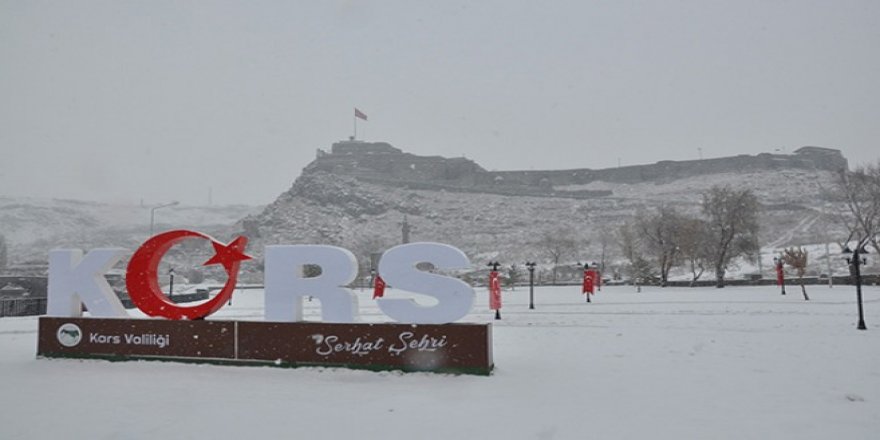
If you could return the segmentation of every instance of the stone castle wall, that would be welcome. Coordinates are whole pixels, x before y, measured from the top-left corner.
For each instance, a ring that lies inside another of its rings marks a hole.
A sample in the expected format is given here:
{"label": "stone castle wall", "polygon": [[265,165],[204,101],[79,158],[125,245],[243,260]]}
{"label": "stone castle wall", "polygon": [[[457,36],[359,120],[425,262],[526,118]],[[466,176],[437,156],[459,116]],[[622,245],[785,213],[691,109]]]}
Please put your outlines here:
{"label": "stone castle wall", "polygon": [[579,184],[585,184],[595,181],[601,181],[613,183],[636,183],[654,181],[668,181],[700,175],[739,172],[785,169],[814,169],[832,171],[847,169],[848,163],[839,150],[831,150],[825,153],[817,153],[805,152],[788,155],[763,153],[756,155],[743,155],[719,158],[682,161],[663,161],[647,165],[639,165],[595,170],[587,169],[556,170],[550,171],[513,171],[491,172],[491,177],[500,176],[507,182],[534,185],[550,185],[555,186]]}
{"label": "stone castle wall", "polygon": [[306,171],[314,170],[360,177],[386,179],[445,184],[453,183],[467,185],[476,183],[477,176],[488,172],[474,162],[465,158],[446,158],[439,156],[420,156],[403,152],[384,143],[354,142],[338,142],[333,145],[333,154],[319,152],[318,158],[307,167]]}
{"label": "stone castle wall", "polygon": [[837,171],[848,167],[847,161],[839,150],[817,147],[804,147],[791,154],[771,154],[767,153],[688,161],[663,161],[653,164],[593,170],[583,169],[537,171],[488,171],[467,158],[446,158],[439,156],[419,156],[404,152],[386,143],[373,143],[358,141],[344,141],[333,144],[331,154],[319,150],[318,158],[307,167],[304,172],[320,170],[335,174],[347,175],[373,182],[397,186],[407,185],[413,188],[455,190],[490,193],[582,198],[605,196],[607,192],[576,191],[566,192],[554,187],[586,184],[596,181],[615,183],[634,183],[656,181],[668,181],[700,175],[782,169],[786,168]]}

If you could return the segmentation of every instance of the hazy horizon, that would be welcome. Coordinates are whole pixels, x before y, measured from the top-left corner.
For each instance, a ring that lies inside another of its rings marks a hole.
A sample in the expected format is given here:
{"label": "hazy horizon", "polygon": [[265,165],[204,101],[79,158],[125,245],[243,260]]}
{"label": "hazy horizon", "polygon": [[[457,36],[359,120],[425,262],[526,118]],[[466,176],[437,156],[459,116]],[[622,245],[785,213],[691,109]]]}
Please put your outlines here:
{"label": "hazy horizon", "polygon": [[853,167],[880,159],[874,140],[880,137],[873,104],[880,101],[880,60],[872,54],[880,42],[880,3],[869,1],[821,2],[747,1],[722,4],[699,2],[478,2],[279,2],[218,3],[82,1],[25,2],[0,0],[0,55],[6,61],[0,72],[0,158],[0,195],[125,202],[206,204],[210,190],[214,204],[266,204],[285,191],[320,149],[351,136],[355,106],[368,115],[369,122],[358,121],[358,139],[386,142],[418,155],[466,156],[489,170],[598,168],[768,152],[790,152],[807,145],[840,149]]}

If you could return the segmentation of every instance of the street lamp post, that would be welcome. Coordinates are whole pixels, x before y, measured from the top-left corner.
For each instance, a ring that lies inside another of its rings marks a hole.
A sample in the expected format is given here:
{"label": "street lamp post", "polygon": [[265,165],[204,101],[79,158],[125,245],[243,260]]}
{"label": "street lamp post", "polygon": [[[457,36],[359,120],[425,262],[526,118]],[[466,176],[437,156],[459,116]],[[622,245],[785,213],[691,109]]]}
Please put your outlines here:
{"label": "street lamp post", "polygon": [[153,235],[154,229],[155,211],[162,208],[179,205],[179,201],[174,201],[169,203],[158,205],[151,208],[150,229],[150,237],[154,236]]}
{"label": "street lamp post", "polygon": [[781,286],[781,295],[786,295],[785,289],[784,266],[784,262],[783,258],[778,257],[774,255],[773,259],[776,271],[777,279],[777,284]]}
{"label": "street lamp post", "polygon": [[525,264],[529,272],[529,288],[530,286],[529,295],[529,309],[535,310],[534,303],[534,274],[536,263],[534,262],[526,262]]}
{"label": "street lamp post", "polygon": [[852,266],[855,279],[856,286],[859,320],[857,328],[860,330],[866,330],[867,328],[864,319],[861,286],[861,281],[860,266],[864,265],[868,262],[863,255],[868,253],[864,247],[866,240],[860,240],[854,251],[847,246],[842,253],[846,254],[851,254],[851,257],[846,257],[847,263]]}

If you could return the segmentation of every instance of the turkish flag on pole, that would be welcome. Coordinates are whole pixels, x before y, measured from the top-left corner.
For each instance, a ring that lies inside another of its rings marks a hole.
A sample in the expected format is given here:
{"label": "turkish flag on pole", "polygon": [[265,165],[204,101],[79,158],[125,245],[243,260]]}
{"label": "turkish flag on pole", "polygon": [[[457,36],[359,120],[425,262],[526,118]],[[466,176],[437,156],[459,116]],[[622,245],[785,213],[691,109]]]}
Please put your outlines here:
{"label": "turkish flag on pole", "polygon": [[355,107],[354,112],[355,117],[363,120],[366,121],[368,120],[367,115],[360,111],[360,110],[356,108]]}
{"label": "turkish flag on pole", "polygon": [[374,288],[373,299],[380,298],[384,296],[384,292],[386,285],[383,279],[377,274],[375,278],[374,284]]}
{"label": "turkish flag on pole", "polygon": [[589,294],[594,294],[594,283],[595,273],[591,270],[584,270],[584,276],[582,289],[582,293]]}
{"label": "turkish flag on pole", "polygon": [[501,294],[500,281],[498,276],[498,272],[494,270],[490,272],[489,282],[490,304],[490,310],[500,310],[502,307],[502,299]]}

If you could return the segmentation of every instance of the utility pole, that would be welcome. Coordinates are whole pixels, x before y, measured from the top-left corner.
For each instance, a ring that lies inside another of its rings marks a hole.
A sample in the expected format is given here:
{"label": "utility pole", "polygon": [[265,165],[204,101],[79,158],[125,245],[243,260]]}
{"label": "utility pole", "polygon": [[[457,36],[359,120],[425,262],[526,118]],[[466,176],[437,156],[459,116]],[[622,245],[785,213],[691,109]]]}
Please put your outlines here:
{"label": "utility pole", "polygon": [[407,217],[405,214],[402,225],[402,244],[406,244],[410,242],[410,236],[411,228],[408,222]]}
{"label": "utility pole", "polygon": [[826,237],[825,249],[826,251],[826,258],[828,278],[828,282],[829,288],[833,288],[833,277],[831,264],[830,251],[830,247]]}

